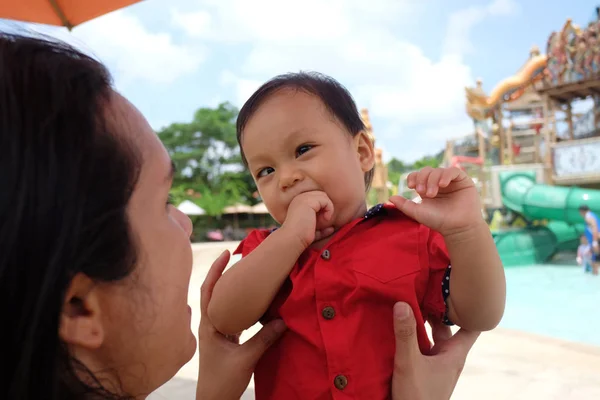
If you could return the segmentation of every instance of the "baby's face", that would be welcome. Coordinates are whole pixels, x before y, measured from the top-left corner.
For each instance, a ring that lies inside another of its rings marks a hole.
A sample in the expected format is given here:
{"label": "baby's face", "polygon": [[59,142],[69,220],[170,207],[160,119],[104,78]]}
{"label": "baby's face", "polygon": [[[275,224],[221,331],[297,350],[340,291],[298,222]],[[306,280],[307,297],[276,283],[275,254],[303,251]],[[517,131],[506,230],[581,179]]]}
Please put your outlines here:
{"label": "baby's face", "polygon": [[295,196],[308,191],[324,191],[334,204],[334,227],[339,227],[365,212],[365,194],[364,173],[373,167],[373,148],[365,133],[352,137],[330,113],[318,98],[301,91],[285,89],[277,92],[265,100],[248,122],[242,134],[241,143],[259,192],[271,215],[281,224],[285,221],[289,204]]}

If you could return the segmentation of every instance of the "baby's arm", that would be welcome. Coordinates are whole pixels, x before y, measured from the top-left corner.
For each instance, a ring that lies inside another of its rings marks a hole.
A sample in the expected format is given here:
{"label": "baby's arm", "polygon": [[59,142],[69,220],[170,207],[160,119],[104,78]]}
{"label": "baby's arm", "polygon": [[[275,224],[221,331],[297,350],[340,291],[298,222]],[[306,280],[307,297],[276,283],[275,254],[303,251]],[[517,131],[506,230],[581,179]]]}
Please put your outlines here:
{"label": "baby's arm", "polygon": [[506,285],[504,271],[496,246],[488,226],[483,220],[477,227],[466,232],[449,236],[444,238],[451,259],[452,271],[450,278],[450,295],[447,300],[448,308],[448,316],[451,321],[465,329],[475,331],[483,331],[490,330],[496,327],[500,321],[504,312],[506,293]]}
{"label": "baby's arm", "polygon": [[271,234],[252,252],[225,272],[215,285],[208,309],[208,316],[213,324],[221,333],[231,335],[236,334],[253,325],[264,314],[303,251],[316,239],[334,233],[330,222],[333,212],[333,205],[324,192],[312,191],[297,195],[290,204],[283,226]]}
{"label": "baby's arm", "polygon": [[225,272],[215,285],[210,303],[208,307],[208,315],[215,328],[222,333],[230,335],[236,334],[252,326],[264,314],[304,249],[300,242],[289,235],[287,231],[283,228],[273,232],[253,251]]}

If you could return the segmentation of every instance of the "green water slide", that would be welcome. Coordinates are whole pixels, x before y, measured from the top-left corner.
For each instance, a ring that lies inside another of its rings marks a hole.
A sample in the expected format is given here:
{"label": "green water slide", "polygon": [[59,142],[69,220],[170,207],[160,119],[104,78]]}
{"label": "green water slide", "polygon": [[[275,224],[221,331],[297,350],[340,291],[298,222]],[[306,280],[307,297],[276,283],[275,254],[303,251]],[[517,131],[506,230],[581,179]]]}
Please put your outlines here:
{"label": "green water slide", "polygon": [[558,251],[576,249],[584,229],[583,220],[579,213],[578,208],[581,204],[586,204],[595,212],[600,214],[600,190],[596,190],[572,187],[549,186],[536,183],[536,172],[504,172],[499,175],[501,188],[502,200],[505,207],[520,215],[529,221],[545,221],[535,226],[498,230],[492,232],[499,252],[505,266],[510,266],[545,263]]}

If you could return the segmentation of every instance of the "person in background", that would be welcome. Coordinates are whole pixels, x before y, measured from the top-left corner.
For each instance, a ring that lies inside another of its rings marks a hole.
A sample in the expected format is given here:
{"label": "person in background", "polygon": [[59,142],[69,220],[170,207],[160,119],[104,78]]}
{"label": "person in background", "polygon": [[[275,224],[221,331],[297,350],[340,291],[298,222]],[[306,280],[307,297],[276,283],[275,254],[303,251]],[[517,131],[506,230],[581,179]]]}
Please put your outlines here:
{"label": "person in background", "polygon": [[586,227],[584,233],[588,241],[591,245],[592,253],[592,274],[597,276],[600,266],[600,248],[598,244],[600,236],[599,232],[600,226],[600,219],[595,213],[590,210],[589,206],[584,204],[579,207],[579,211],[585,222]]}
{"label": "person in background", "polygon": [[583,266],[585,272],[592,272],[592,261],[593,255],[591,245],[588,241],[585,235],[582,235],[580,239],[580,244],[578,247],[577,256],[576,260],[579,265]]}

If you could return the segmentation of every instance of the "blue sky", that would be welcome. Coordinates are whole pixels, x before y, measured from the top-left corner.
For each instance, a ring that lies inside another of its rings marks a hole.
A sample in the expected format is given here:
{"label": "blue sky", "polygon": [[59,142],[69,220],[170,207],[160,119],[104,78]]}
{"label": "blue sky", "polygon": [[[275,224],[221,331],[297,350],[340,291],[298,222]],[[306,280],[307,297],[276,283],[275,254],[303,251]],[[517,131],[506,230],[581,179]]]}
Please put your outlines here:
{"label": "blue sky", "polygon": [[481,76],[487,93],[501,80],[515,73],[525,61],[532,45],[537,45],[544,52],[547,38],[551,31],[560,29],[569,16],[576,24],[584,25],[594,17],[596,2],[589,0],[566,1],[562,0],[305,0],[301,2],[294,0],[148,0],[76,27],[71,34],[60,28],[32,27],[66,39],[91,52],[106,63],[114,74],[117,89],[132,101],[157,129],[172,122],[188,122],[198,107],[213,106],[226,99],[239,106],[262,82],[279,73],[302,70],[316,70],[332,75],[349,88],[360,106],[369,108],[378,146],[383,147],[386,160],[394,156],[409,162],[442,149],[447,139],[463,136],[471,132],[472,124],[464,111],[464,88]]}

